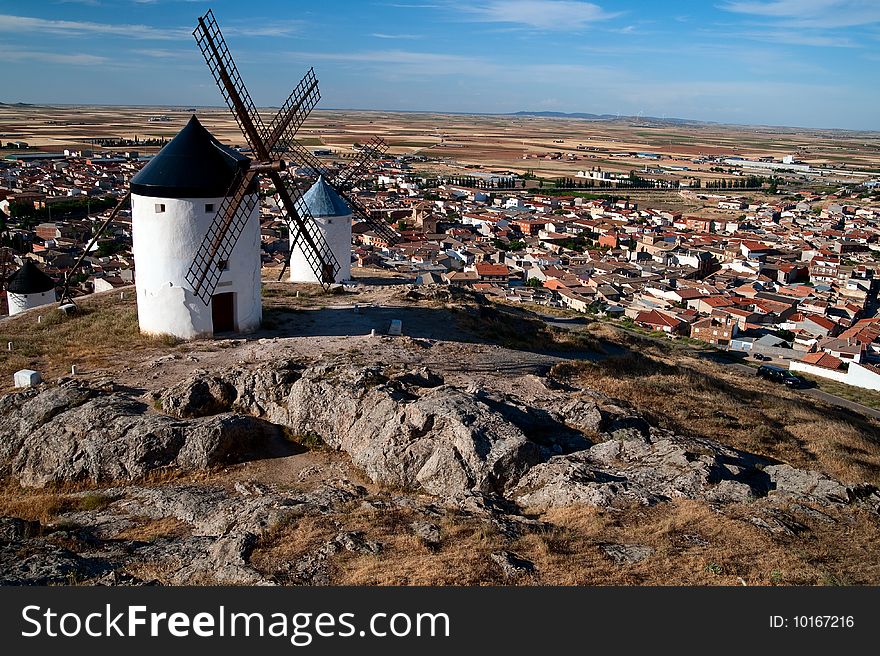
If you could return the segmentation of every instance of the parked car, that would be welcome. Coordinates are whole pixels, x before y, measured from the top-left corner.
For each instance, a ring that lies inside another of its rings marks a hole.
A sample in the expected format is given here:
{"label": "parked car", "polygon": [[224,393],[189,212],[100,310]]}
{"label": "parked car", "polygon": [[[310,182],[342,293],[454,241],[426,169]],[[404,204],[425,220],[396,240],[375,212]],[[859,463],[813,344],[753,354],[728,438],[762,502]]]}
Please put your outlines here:
{"label": "parked car", "polygon": [[782,382],[786,371],[780,367],[772,365],[762,365],[756,370],[756,375],[765,379],[775,382]]}
{"label": "parked car", "polygon": [[758,353],[757,353],[753,356],[755,360],[762,361],[768,361],[772,359],[768,356]]}
{"label": "parked car", "polygon": [[802,388],[806,386],[806,381],[802,378],[794,374],[787,370],[777,366],[771,365],[762,365],[756,370],[756,375],[776,383],[781,383],[792,388]]}
{"label": "parked car", "polygon": [[802,389],[810,386],[807,380],[790,372],[786,372],[783,382],[786,386],[796,389]]}

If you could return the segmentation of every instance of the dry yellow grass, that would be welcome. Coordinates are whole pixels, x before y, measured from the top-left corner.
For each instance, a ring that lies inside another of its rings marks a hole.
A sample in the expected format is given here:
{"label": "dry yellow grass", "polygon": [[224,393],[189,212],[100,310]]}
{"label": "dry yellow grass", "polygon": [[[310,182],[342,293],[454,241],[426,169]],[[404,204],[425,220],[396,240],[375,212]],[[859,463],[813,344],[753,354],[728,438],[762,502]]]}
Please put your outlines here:
{"label": "dry yellow grass", "polygon": [[880,422],[811,400],[807,402],[795,393],[755,378],[746,376],[678,352],[664,353],[649,346],[641,346],[641,354],[607,359],[592,363],[564,363],[556,367],[555,375],[630,403],[654,423],[681,433],[713,439],[734,447],[804,468],[819,470],[848,483],[867,482],[880,485]]}
{"label": "dry yellow grass", "polygon": [[125,540],[151,542],[161,538],[173,538],[187,536],[191,531],[187,524],[173,517],[167,517],[158,519],[152,519],[144,518],[143,522],[134,527],[121,531],[113,537],[117,540]]}
{"label": "dry yellow grass", "polygon": [[[834,522],[816,522],[801,518],[810,530],[796,537],[771,535],[746,521],[757,511],[749,506],[731,507],[724,516],[699,501],[683,500],[654,506],[609,510],[583,506],[553,509],[538,517],[548,528],[510,540],[489,525],[471,518],[448,516],[438,520],[442,541],[437,549],[429,549],[411,532],[410,523],[418,516],[408,509],[354,510],[343,517],[346,530],[363,530],[368,538],[382,543],[383,549],[377,556],[340,552],[328,562],[333,585],[487,585],[504,584],[531,585],[810,585],[874,583],[880,579],[880,528],[875,518],[858,512],[844,516],[836,510],[822,509]],[[286,567],[333,537],[338,530],[333,517],[310,517],[272,532],[256,549],[251,562],[268,575],[286,571]],[[506,580],[490,558],[491,553],[507,549],[535,563],[536,573]],[[646,560],[630,565],[617,565],[602,551],[602,544],[638,544],[655,550]]]}
{"label": "dry yellow grass", "polygon": [[[0,389],[6,390],[11,386],[12,374],[19,369],[28,368],[39,371],[46,380],[69,373],[72,364],[93,369],[117,366],[134,352],[166,350],[177,341],[142,335],[139,330],[133,293],[129,292],[125,300],[121,300],[118,293],[111,292],[79,300],[79,311],[68,316],[52,306],[27,312],[0,322],[0,341],[5,349],[0,352]],[[13,341],[13,351],[6,351],[8,341]],[[38,322],[39,315],[43,317],[42,322]]]}

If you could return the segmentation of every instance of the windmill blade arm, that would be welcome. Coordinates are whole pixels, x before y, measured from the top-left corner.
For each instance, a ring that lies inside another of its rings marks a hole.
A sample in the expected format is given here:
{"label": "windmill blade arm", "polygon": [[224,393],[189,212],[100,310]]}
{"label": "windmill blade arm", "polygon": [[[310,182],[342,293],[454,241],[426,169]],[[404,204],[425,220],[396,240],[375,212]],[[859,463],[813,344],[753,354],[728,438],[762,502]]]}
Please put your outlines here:
{"label": "windmill blade arm", "polygon": [[284,212],[289,229],[289,241],[291,250],[298,243],[316,277],[326,289],[334,282],[340,269],[339,264],[323,234],[319,229],[306,204],[289,179],[284,177],[277,171],[269,175],[274,184]]}
{"label": "windmill blade arm", "polygon": [[91,250],[96,242],[109,226],[116,217],[119,212],[130,199],[132,193],[128,192],[118,202],[106,219],[96,231],[87,245],[72,267],[66,273],[60,300],[62,304],[71,300],[70,296],[70,288],[73,276],[78,271],[87,255]]}
{"label": "windmill blade arm", "polygon": [[346,196],[346,200],[358,220],[368,225],[370,229],[388,242],[389,246],[396,244],[401,240],[401,235],[394,230],[388,223],[381,219],[374,218],[370,213],[369,209],[353,196]]}
{"label": "windmill blade arm", "polygon": [[290,95],[269,126],[265,142],[267,150],[271,152],[275,150],[282,153],[288,150],[295,137],[296,133],[321,98],[313,68],[309,70],[304,77]]}
{"label": "windmill blade arm", "polygon": [[333,181],[336,186],[342,188],[348,188],[354,185],[359,178],[363,177],[366,173],[366,165],[370,160],[382,158],[389,147],[383,139],[375,137],[362,147],[362,148],[354,162],[348,167],[340,172]]}
{"label": "windmill blade arm", "polygon": [[234,178],[228,192],[221,202],[214,218],[194,257],[186,275],[187,282],[191,285],[193,293],[207,305],[216,288],[224,269],[222,265],[228,260],[239,238],[253,211],[259,203],[258,195],[250,192],[257,172],[250,169],[240,169]]}
{"label": "windmill blade arm", "polygon": [[197,26],[193,33],[198,46],[222,94],[227,105],[235,117],[241,129],[258,158],[264,161],[268,159],[268,150],[264,144],[265,127],[252,99],[243,82],[213,13],[210,9],[205,15],[199,18]]}
{"label": "windmill blade arm", "polygon": [[332,172],[315,156],[297,141],[294,139],[280,142],[279,149],[283,148],[283,155],[291,160],[299,167],[314,170],[318,175],[322,175],[332,186],[332,180],[337,176]]}
{"label": "windmill blade arm", "polygon": [[8,277],[10,267],[13,260],[12,249],[4,246],[0,246],[0,289],[1,291],[4,287]]}

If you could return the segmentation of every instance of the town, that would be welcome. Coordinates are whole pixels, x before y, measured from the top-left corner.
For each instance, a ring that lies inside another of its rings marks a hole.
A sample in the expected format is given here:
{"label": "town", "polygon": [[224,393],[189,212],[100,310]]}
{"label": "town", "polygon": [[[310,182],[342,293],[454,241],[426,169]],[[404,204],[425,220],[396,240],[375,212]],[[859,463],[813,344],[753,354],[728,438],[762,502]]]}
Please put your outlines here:
{"label": "town", "polygon": [[[502,302],[529,304],[609,319],[631,329],[703,343],[759,361],[767,360],[793,372],[869,390],[880,390],[880,317],[876,317],[880,274],[880,198],[877,179],[861,172],[818,190],[789,155],[775,167],[790,177],[764,177],[771,157],[745,166],[724,156],[694,160],[706,170],[726,173],[700,184],[700,177],[651,179],[647,174],[578,171],[575,180],[590,179],[589,187],[565,177],[537,185],[528,174],[507,170],[492,172],[427,155],[429,148],[417,154],[387,155],[375,162],[355,191],[374,219],[392,225],[402,236],[394,245],[361,222],[353,227],[352,267],[392,272],[421,285],[465,286]],[[0,164],[0,208],[4,222],[3,255],[9,274],[29,259],[61,286],[69,280],[73,297],[131,286],[136,275],[131,250],[131,212],[124,209],[85,254],[94,232],[126,190],[130,179],[153,155],[132,149],[135,145],[155,152],[166,139],[109,141],[93,150],[68,148],[56,153],[11,141]],[[272,279],[289,251],[288,232],[269,181],[262,181],[260,234],[264,279]],[[648,194],[633,198],[645,186],[662,189],[696,210],[669,209]],[[315,156],[337,161],[352,156],[337,149],[314,148]],[[660,154],[625,151],[614,155],[638,161]],[[2,314],[10,312],[3,295]],[[82,255],[82,266],[71,271]]]}

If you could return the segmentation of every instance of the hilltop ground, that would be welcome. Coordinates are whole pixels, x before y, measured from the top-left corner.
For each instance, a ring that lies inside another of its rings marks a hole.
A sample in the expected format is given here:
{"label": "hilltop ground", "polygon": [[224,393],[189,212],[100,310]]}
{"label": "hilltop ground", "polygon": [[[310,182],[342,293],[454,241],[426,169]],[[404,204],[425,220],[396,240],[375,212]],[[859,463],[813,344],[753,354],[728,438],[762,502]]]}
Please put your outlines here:
{"label": "hilltop ground", "polygon": [[[698,353],[627,334],[596,321],[571,334],[549,327],[526,310],[484,302],[464,291],[413,288],[400,279],[363,280],[345,293],[329,295],[307,286],[266,283],[264,329],[248,338],[177,343],[140,336],[132,294],[107,293],[83,300],[77,316],[42,309],[0,322],[0,338],[14,349],[0,353],[0,380],[8,386],[13,371],[26,366],[41,371],[48,384],[36,397],[14,393],[0,402],[0,473],[5,477],[0,506],[0,533],[0,570],[6,583],[94,582],[364,584],[847,584],[880,582],[880,500],[870,487],[880,485],[880,423],[718,366]],[[243,454],[217,453],[216,438],[237,414],[262,417],[244,436],[282,425],[281,440]],[[216,432],[195,447],[175,445],[171,460],[150,463],[132,434],[155,440],[207,428]],[[88,443],[90,430],[113,445],[122,416],[125,448]],[[404,337],[383,336],[392,318],[403,320]],[[411,426],[404,451],[397,425]],[[466,481],[456,468],[463,459]]]}

